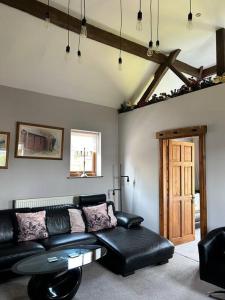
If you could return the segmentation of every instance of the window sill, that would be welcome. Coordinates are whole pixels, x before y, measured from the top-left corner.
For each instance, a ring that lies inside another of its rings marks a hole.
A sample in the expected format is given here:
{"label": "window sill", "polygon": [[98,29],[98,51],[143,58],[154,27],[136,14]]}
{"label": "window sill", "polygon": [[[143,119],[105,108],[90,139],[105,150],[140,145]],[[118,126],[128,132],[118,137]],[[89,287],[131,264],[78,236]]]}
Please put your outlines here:
{"label": "window sill", "polygon": [[77,176],[68,176],[67,179],[85,179],[98,178],[102,178],[105,176],[89,176],[85,177]]}

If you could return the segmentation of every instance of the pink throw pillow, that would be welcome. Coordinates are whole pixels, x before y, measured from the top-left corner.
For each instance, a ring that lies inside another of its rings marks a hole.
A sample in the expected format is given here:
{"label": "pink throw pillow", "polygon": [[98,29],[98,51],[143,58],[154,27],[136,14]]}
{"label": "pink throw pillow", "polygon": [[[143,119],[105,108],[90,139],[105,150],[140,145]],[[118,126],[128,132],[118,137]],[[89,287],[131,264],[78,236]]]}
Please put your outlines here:
{"label": "pink throw pillow", "polygon": [[68,209],[69,213],[71,228],[71,233],[78,232],[85,232],[85,225],[82,217],[82,213],[81,210],[77,209]]}
{"label": "pink throw pillow", "polygon": [[88,232],[91,232],[101,230],[108,228],[111,228],[110,223],[110,219],[108,215],[107,208],[107,204],[105,203],[95,206],[85,207],[83,207],[83,209],[87,222]]}
{"label": "pink throw pillow", "polygon": [[48,234],[45,221],[46,213],[45,211],[39,211],[41,212],[29,213],[16,213],[17,221],[18,221],[19,231],[18,241],[27,241],[32,240],[43,239],[48,237]]}
{"label": "pink throw pillow", "polygon": [[110,218],[110,224],[111,226],[109,227],[116,227],[117,225],[117,219],[114,214],[113,209],[113,207],[111,203],[108,207],[108,214]]}

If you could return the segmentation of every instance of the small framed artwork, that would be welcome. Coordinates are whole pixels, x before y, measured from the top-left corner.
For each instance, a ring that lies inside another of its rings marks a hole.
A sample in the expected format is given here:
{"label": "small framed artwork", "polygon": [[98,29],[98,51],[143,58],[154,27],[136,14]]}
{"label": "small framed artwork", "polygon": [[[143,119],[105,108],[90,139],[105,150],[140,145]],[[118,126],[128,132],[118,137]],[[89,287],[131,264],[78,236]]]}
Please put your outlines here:
{"label": "small framed artwork", "polygon": [[62,160],[63,156],[63,150],[64,130],[63,128],[34,124],[29,123],[17,122],[16,142],[15,155],[16,158],[46,159]]}
{"label": "small framed artwork", "polygon": [[0,131],[0,169],[7,169],[8,167],[8,161],[9,151],[10,133],[8,132],[4,132]]}

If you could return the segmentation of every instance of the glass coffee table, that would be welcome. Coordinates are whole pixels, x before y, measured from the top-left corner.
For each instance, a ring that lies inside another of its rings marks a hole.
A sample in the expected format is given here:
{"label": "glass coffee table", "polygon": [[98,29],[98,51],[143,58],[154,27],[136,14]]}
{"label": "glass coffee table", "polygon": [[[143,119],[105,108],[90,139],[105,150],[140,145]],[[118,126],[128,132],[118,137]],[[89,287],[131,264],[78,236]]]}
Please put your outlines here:
{"label": "glass coffee table", "polygon": [[20,261],[13,266],[12,271],[18,274],[27,275],[32,275],[27,287],[29,298],[32,300],[69,300],[73,298],[77,291],[80,285],[82,276],[82,266],[86,265],[99,259],[105,255],[107,251],[105,248],[98,245],[86,245],[88,246],[69,247],[63,246],[65,247],[56,248],[43,254],[35,255],[24,259]]}

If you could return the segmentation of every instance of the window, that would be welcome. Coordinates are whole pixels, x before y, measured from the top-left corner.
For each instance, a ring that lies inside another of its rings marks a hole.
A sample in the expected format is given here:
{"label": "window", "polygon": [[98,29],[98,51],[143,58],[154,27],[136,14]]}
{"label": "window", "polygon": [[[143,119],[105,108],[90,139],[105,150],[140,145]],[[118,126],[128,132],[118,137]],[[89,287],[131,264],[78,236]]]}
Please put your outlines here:
{"label": "window", "polygon": [[70,176],[84,177],[91,176],[101,176],[101,132],[84,131],[71,129],[71,134],[70,169]]}

